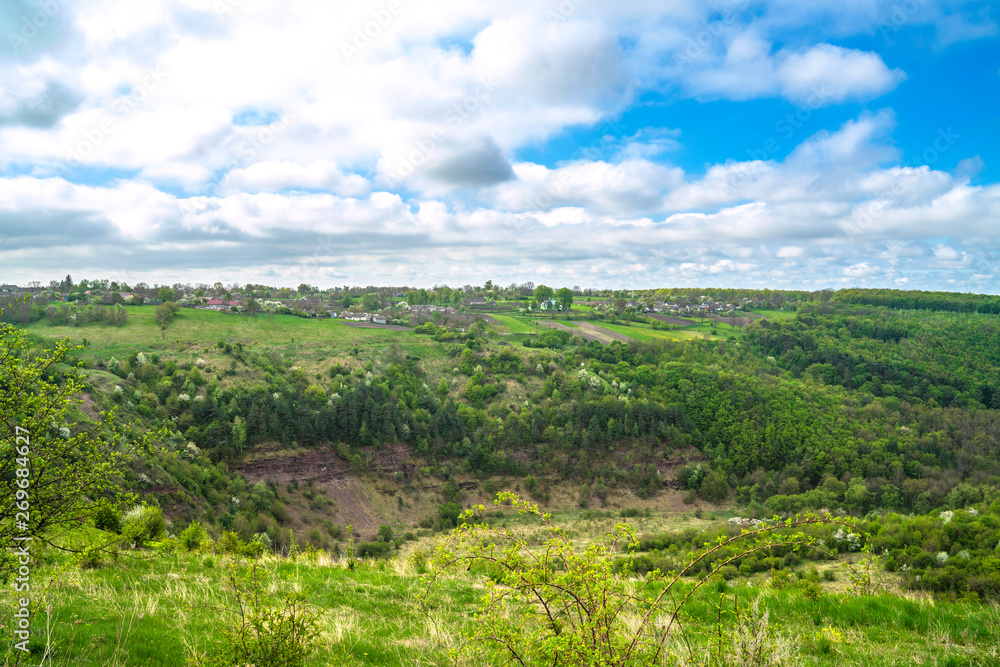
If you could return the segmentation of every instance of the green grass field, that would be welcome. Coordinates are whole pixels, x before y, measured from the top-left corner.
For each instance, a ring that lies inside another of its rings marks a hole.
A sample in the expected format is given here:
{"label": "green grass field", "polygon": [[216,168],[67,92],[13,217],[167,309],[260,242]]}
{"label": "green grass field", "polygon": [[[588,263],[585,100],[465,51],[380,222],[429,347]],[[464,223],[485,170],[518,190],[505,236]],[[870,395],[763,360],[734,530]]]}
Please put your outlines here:
{"label": "green grass field", "polygon": [[315,320],[286,315],[261,316],[254,317],[188,308],[182,309],[162,333],[155,322],[153,307],[133,307],[128,309],[128,322],[122,327],[95,324],[75,327],[52,326],[43,320],[24,327],[29,331],[49,337],[70,337],[74,343],[80,343],[85,338],[100,349],[100,354],[108,356],[121,355],[139,346],[153,350],[171,350],[182,344],[197,347],[213,345],[220,340],[234,344],[238,342],[259,351],[305,345],[321,345],[329,347],[346,347],[356,342],[368,345],[391,342],[403,338],[395,331],[352,327],[342,320]]}
{"label": "green grass field", "polygon": [[648,325],[633,323],[629,325],[613,324],[602,322],[594,322],[597,326],[622,334],[643,342],[653,342],[665,340],[689,340],[713,337],[708,329],[700,330],[694,327],[673,330],[661,329],[655,330]]}
{"label": "green grass field", "polygon": [[798,314],[794,311],[754,309],[751,313],[772,319],[783,320],[792,319]]}
{"label": "green grass field", "polygon": [[[45,665],[182,667],[195,664],[223,640],[221,630],[232,622],[233,597],[227,581],[232,567],[246,569],[246,562],[231,556],[206,553],[163,554],[141,551],[127,553],[116,563],[83,570],[64,556],[49,557],[33,567],[32,580],[40,583],[32,601],[31,645],[33,665],[46,653]],[[810,597],[793,584],[778,589],[766,583],[766,576],[705,586],[685,608],[683,630],[669,642],[672,651],[680,656],[698,655],[711,640],[720,601],[759,599],[773,629],[769,641],[786,655],[786,662],[769,664],[841,666],[854,665],[996,665],[1000,659],[1000,609],[994,605],[950,603],[888,594],[861,596],[845,593],[845,577],[841,572],[835,582],[822,582],[818,596]],[[433,548],[433,537],[408,544],[394,560],[362,561],[349,568],[346,561],[320,554],[292,560],[269,556],[258,562],[268,599],[277,603],[287,592],[299,592],[319,615],[319,638],[307,665],[389,666],[454,665],[447,653],[463,644],[463,636],[472,626],[484,588],[482,576],[459,569],[438,578],[425,605],[420,602],[431,576],[416,552],[426,554]],[[586,519],[586,513],[566,512],[557,517],[579,549],[595,536],[606,533],[614,518]],[[536,545],[538,526],[520,517],[504,520]],[[0,592],[0,622],[8,628],[14,604],[11,587]],[[691,524],[655,518],[630,520],[637,528],[654,529]]]}
{"label": "green grass field", "polygon": [[[59,573],[49,567],[35,570],[39,580],[55,576],[33,611],[32,648],[39,657],[48,649],[52,665],[183,667],[194,664],[222,638],[221,629],[233,602],[226,580],[233,561],[230,557],[189,554],[170,556],[136,553],[124,558],[119,566],[85,570],[74,567]],[[273,600],[293,591],[304,593],[307,602],[321,612],[318,648],[308,665],[375,665],[444,664],[447,651],[471,616],[478,594],[471,580],[451,578],[435,589],[428,609],[421,609],[417,599],[426,589],[426,580],[404,561],[382,561],[350,570],[323,557],[306,563],[270,557],[259,562],[265,586]],[[4,609],[14,609],[8,586]]]}
{"label": "green grass field", "polygon": [[500,325],[506,329],[506,333],[515,334],[531,334],[538,333],[539,329],[537,325],[518,316],[503,314],[490,313],[490,316],[496,320]]}
{"label": "green grass field", "polygon": [[246,348],[263,355],[276,354],[303,368],[307,373],[320,373],[335,362],[355,358],[360,361],[377,360],[388,345],[397,344],[409,354],[431,363],[446,356],[446,347],[426,336],[407,331],[353,327],[341,320],[299,318],[291,315],[280,315],[251,317],[197,309],[182,309],[163,332],[156,325],[153,306],[128,308],[129,316],[125,326],[117,327],[101,324],[91,324],[73,327],[51,325],[44,320],[24,327],[27,331],[49,338],[69,338],[75,344],[87,343],[86,354],[99,361],[126,358],[134,350],[167,354],[180,361],[193,362],[199,358],[224,365],[229,363],[214,346],[220,341],[234,345],[240,342]]}

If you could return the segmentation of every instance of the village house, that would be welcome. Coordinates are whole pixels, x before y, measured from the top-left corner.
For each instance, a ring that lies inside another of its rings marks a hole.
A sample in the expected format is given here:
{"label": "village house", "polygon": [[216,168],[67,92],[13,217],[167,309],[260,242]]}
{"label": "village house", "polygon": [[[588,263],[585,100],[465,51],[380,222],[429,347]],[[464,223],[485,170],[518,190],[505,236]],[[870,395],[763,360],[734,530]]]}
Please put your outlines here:
{"label": "village house", "polygon": [[240,306],[241,304],[237,301],[228,301],[217,299],[210,299],[205,303],[205,308],[220,311],[228,311],[233,306]]}
{"label": "village house", "polygon": [[455,314],[457,311],[452,307],[448,307],[432,305],[407,305],[406,310],[412,313],[436,313]]}

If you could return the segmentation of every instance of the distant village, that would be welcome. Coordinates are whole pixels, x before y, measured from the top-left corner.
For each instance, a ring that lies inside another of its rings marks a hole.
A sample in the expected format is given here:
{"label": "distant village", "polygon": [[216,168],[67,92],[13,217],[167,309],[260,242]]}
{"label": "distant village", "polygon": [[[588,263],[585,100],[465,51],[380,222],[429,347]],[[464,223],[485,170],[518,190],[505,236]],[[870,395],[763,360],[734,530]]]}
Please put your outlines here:
{"label": "distant village", "polygon": [[738,317],[756,308],[780,308],[794,303],[797,293],[727,289],[686,289],[621,291],[572,288],[555,289],[529,282],[503,287],[488,281],[482,286],[466,285],[456,289],[441,284],[428,290],[409,287],[350,287],[323,289],[304,284],[294,288],[247,284],[149,285],[100,280],[81,280],[76,284],[69,275],[61,281],[51,281],[47,286],[35,281],[26,285],[0,284],[0,305],[18,303],[46,311],[54,319],[51,309],[60,303],[111,308],[129,306],[159,306],[168,302],[178,307],[216,311],[222,314],[266,315],[283,314],[309,318],[334,318],[361,324],[415,326],[429,320],[465,328],[486,313],[557,314],[574,306],[584,306],[590,317],[613,319],[680,317]]}

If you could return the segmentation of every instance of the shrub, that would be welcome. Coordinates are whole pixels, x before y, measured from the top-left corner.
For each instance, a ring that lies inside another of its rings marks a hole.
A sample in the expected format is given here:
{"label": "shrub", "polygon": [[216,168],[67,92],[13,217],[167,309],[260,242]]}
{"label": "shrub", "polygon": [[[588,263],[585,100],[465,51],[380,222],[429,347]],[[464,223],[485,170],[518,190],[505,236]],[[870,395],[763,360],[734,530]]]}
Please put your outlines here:
{"label": "shrub", "polygon": [[[480,661],[511,664],[596,665],[610,666],[676,664],[678,656],[665,654],[672,649],[668,639],[685,604],[698,589],[741,556],[748,562],[753,554],[775,547],[818,546],[818,541],[797,531],[815,524],[851,522],[825,517],[810,516],[754,528],[730,537],[721,536],[714,545],[688,559],[678,571],[667,573],[655,569],[635,582],[614,573],[616,551],[639,546],[634,529],[620,522],[608,540],[594,540],[583,550],[575,549],[566,532],[553,524],[552,519],[513,494],[499,494],[495,503],[541,520],[550,538],[536,551],[517,534],[473,520],[486,509],[480,506],[465,513],[458,529],[439,544],[434,558],[440,572],[456,567],[488,575],[483,581],[487,591],[465,647]],[[738,611],[734,627],[724,627],[721,614],[717,636],[707,663],[688,651],[698,664],[772,664],[776,643],[765,613],[754,604]],[[631,559],[633,565],[649,566],[655,564],[647,556]],[[699,581],[692,585],[683,579],[700,571]],[[711,573],[705,570],[709,562],[717,564]]]}
{"label": "shrub", "polygon": [[700,484],[699,491],[703,498],[712,502],[719,502],[724,501],[728,493],[728,486],[725,475],[722,471],[714,470],[704,477]]}
{"label": "shrub", "polygon": [[158,543],[157,547],[160,552],[166,554],[172,554],[178,549],[178,540],[174,537],[166,537]]}
{"label": "shrub", "polygon": [[247,574],[240,573],[235,567],[231,570],[228,581],[232,601],[229,611],[229,625],[220,629],[225,642],[213,650],[208,661],[212,667],[230,667],[234,665],[254,665],[258,667],[301,667],[314,650],[318,633],[318,614],[303,603],[303,595],[290,592],[279,605],[268,599],[255,562],[251,563]]}
{"label": "shrub", "polygon": [[79,567],[82,569],[97,569],[103,567],[104,561],[99,547],[95,546],[89,546],[79,555]]}
{"label": "shrub", "polygon": [[208,534],[202,526],[200,522],[192,522],[181,534],[179,540],[182,547],[188,551],[196,551],[208,538]]}
{"label": "shrub", "polygon": [[109,507],[103,507],[95,514],[94,523],[96,528],[110,532],[121,533],[121,520],[117,512],[113,509]]}
{"label": "shrub", "polygon": [[457,503],[449,502],[439,506],[438,513],[439,525],[445,529],[455,527],[458,522],[458,518],[461,513],[461,508]]}
{"label": "shrub", "polygon": [[240,544],[238,551],[239,555],[249,559],[256,559],[261,557],[265,551],[267,547],[263,539],[267,537],[265,534],[264,536],[258,536],[252,541],[248,543],[244,542]]}
{"label": "shrub", "polygon": [[533,475],[529,474],[525,479],[524,484],[525,489],[528,493],[533,494],[537,491],[538,487],[538,483],[536,479]]}
{"label": "shrub", "polygon": [[236,533],[231,531],[225,531],[219,538],[216,543],[216,550],[220,553],[238,553],[240,548],[243,544]]}
{"label": "shrub", "polygon": [[145,546],[147,542],[157,539],[166,533],[166,522],[159,507],[142,505],[137,506],[126,512],[122,519],[122,543],[137,548]]}
{"label": "shrub", "polygon": [[378,542],[366,542],[357,544],[357,556],[360,558],[383,558],[388,556],[391,550],[392,545],[388,542]]}

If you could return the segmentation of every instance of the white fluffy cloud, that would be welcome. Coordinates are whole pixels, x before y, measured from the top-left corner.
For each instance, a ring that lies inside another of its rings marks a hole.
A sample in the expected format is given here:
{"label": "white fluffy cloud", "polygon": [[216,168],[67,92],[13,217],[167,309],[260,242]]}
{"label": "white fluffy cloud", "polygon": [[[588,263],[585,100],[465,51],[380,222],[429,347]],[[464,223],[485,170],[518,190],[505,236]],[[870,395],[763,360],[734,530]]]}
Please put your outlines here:
{"label": "white fluffy cloud", "polygon": [[324,190],[343,195],[365,195],[369,189],[368,181],[359,175],[345,175],[333,161],[319,159],[304,165],[289,161],[279,160],[271,160],[254,163],[245,168],[234,169],[228,173],[224,180],[224,188],[226,192],[273,192],[285,190]]}
{"label": "white fluffy cloud", "polygon": [[891,90],[906,77],[901,70],[889,68],[878,54],[845,48],[828,44],[821,44],[802,50],[787,48],[774,52],[773,46],[753,29],[734,36],[720,60],[707,59],[703,67],[696,68],[686,84],[699,96],[722,96],[737,99],[749,99],[765,96],[781,96],[799,105],[816,108],[851,100],[874,98]]}
{"label": "white fluffy cloud", "polygon": [[899,70],[890,70],[878,54],[847,49],[827,44],[821,44],[800,53],[783,53],[776,73],[783,94],[794,101],[819,106],[856,98],[873,98],[894,88],[906,76]]}

